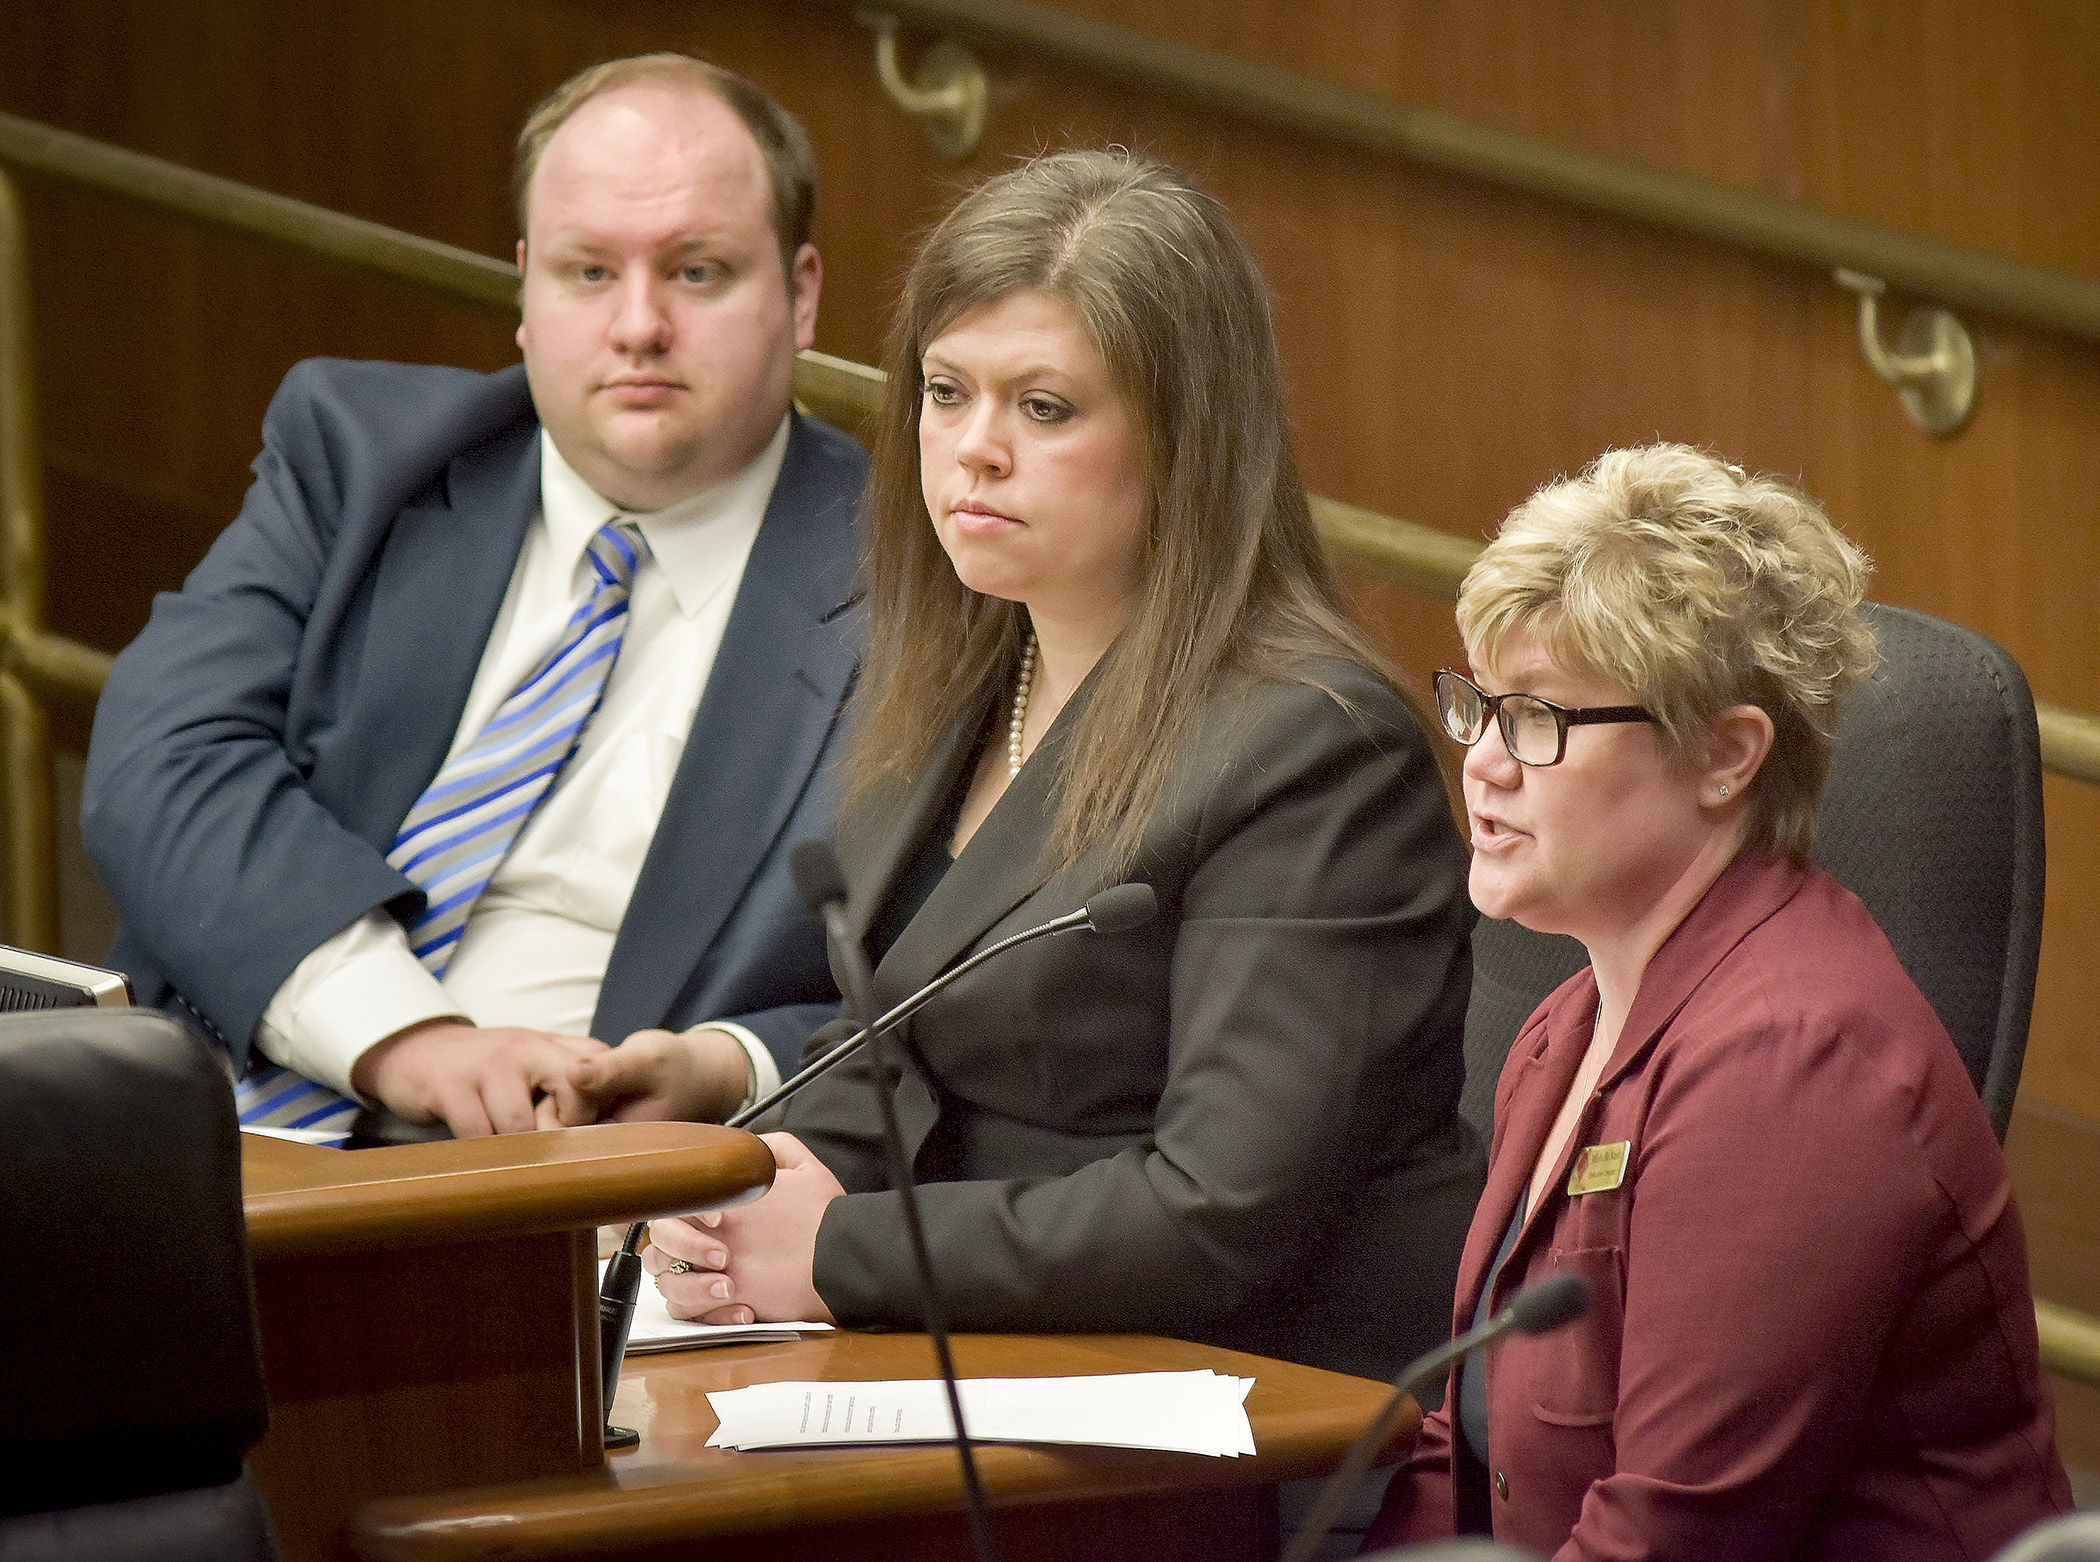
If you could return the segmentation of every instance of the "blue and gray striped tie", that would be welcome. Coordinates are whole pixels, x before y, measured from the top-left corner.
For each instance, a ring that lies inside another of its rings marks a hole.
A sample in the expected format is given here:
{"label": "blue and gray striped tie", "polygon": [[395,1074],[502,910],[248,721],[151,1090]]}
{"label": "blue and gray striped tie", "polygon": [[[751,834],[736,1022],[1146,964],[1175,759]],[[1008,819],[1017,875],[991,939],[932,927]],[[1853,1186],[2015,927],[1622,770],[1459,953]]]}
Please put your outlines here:
{"label": "blue and gray striped tie", "polygon": [[[615,518],[593,536],[586,549],[592,588],[544,656],[468,745],[444,765],[402,822],[387,861],[427,893],[426,909],[408,931],[412,950],[433,976],[443,976],[474,905],[575,748],[605,689],[626,630],[630,587],[646,546],[631,524]],[[242,1124],[302,1130],[333,1144],[347,1139],[358,1105],[287,1069],[269,1067],[248,1076],[236,1091]]]}

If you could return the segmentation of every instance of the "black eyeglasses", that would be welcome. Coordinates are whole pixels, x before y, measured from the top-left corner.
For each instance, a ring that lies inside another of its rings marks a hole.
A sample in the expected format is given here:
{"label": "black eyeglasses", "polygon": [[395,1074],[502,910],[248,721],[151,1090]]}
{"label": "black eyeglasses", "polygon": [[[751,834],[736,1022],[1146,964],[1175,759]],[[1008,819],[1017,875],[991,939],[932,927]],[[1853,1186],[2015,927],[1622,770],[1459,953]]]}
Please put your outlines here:
{"label": "black eyeglasses", "polygon": [[1570,726],[1653,721],[1652,713],[1639,705],[1568,708],[1522,692],[1488,696],[1463,675],[1448,669],[1438,671],[1433,684],[1440,716],[1448,736],[1469,747],[1483,735],[1491,716],[1497,721],[1508,752],[1519,764],[1546,768],[1563,760]]}

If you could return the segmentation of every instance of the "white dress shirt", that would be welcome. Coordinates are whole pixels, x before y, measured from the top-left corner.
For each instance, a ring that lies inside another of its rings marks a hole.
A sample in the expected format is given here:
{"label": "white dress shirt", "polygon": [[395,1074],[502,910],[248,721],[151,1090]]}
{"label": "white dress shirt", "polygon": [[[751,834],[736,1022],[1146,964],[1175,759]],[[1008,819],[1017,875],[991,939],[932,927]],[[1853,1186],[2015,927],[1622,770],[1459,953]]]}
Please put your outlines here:
{"label": "white dress shirt", "polygon": [[[741,472],[666,510],[630,516],[650,549],[633,582],[624,642],[598,708],[566,765],[474,906],[441,981],[414,957],[402,926],[383,909],[370,912],[301,960],[264,1011],[257,1040],[268,1057],[350,1096],[350,1070],[366,1049],[410,1026],[441,1017],[587,1036],[610,954],[666,798],[786,451],[786,419],[766,448]],[[543,431],[540,437],[541,507],[529,529],[446,758],[464,749],[539,660],[587,592],[585,546],[606,521],[622,513],[578,477]],[[754,1099],[780,1082],[770,1051],[749,1030],[724,1024],[750,1055]]]}

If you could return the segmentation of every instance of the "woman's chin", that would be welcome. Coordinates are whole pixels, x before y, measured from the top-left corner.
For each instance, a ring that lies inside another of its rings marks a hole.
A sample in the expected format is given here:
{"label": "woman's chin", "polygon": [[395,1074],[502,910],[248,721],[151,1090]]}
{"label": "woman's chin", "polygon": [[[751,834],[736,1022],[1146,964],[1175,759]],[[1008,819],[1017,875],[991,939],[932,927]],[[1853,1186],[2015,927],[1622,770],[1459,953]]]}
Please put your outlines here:
{"label": "woman's chin", "polygon": [[957,557],[951,554],[951,563],[961,584],[979,595],[1014,602],[1026,602],[1027,583],[1010,571],[988,566],[981,561],[967,556]]}
{"label": "woman's chin", "polygon": [[1523,897],[1507,875],[1497,870],[1497,865],[1486,863],[1476,853],[1469,872],[1468,893],[1473,905],[1484,916],[1500,920],[1521,920]]}
{"label": "woman's chin", "polygon": [[1468,893],[1474,907],[1483,917],[1514,922],[1531,931],[1545,933],[1562,933],[1567,931],[1550,898],[1539,894],[1536,886],[1515,875],[1495,871],[1494,865],[1484,865],[1477,856],[1469,876]]}

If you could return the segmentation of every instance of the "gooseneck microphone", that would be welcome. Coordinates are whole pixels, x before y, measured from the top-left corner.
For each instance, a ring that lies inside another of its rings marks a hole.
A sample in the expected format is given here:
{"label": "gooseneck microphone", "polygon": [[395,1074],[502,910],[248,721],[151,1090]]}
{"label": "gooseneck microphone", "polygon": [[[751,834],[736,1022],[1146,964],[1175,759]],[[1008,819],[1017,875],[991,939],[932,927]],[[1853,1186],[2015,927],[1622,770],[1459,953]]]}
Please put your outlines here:
{"label": "gooseneck microphone", "polygon": [[[874,1059],[872,1083],[880,1112],[889,1179],[904,1218],[923,1320],[934,1350],[950,1412],[974,1549],[978,1562],[997,1562],[997,1547],[990,1530],[987,1505],[964,1416],[948,1335],[945,1311],[934,1274],[915,1185],[915,1177],[896,1114],[894,1093],[900,1074],[889,1055],[881,1026],[866,1031]],[[800,842],[791,858],[791,868],[803,898],[824,921],[833,964],[839,971],[847,1015],[866,1023],[873,1010],[872,975],[862,942],[852,936],[846,917],[847,887],[831,847],[819,840]]]}
{"label": "gooseneck microphone", "polygon": [[[1078,910],[1002,939],[945,971],[871,1023],[865,1021],[873,1001],[865,958],[845,931],[843,876],[828,844],[809,840],[795,847],[790,861],[799,891],[826,923],[828,944],[851,949],[858,962],[836,954],[848,1015],[863,1027],[757,1101],[727,1119],[725,1126],[743,1128],[907,1019],[948,986],[1005,951],[1042,937],[1083,929],[1113,934],[1146,925],[1157,915],[1157,899],[1151,885],[1133,881],[1100,892]],[[602,1400],[609,1418],[643,1274],[638,1252],[646,1238],[647,1221],[633,1222],[606,1272],[600,1295]],[[639,1437],[607,1422],[604,1444],[610,1448],[631,1447]]]}
{"label": "gooseneck microphone", "polygon": [[[955,981],[1008,950],[1038,938],[1081,929],[1104,933],[1117,933],[1145,925],[1156,916],[1157,900],[1152,887],[1138,881],[1115,886],[1092,897],[1081,909],[1016,933],[982,950],[943,973],[794,1075],[766,1096],[727,1120],[727,1126],[744,1127],[861,1049],[874,1037],[891,1031]],[[843,904],[838,902],[834,911],[825,913],[828,937],[834,915],[843,927]],[[814,846],[830,859],[830,851],[822,842],[808,841],[795,850],[799,860],[803,847]],[[834,878],[838,871],[834,860],[829,871]]]}
{"label": "gooseneck microphone", "polygon": [[1398,1421],[1408,1394],[1420,1385],[1448,1372],[1452,1364],[1473,1350],[1488,1346],[1512,1332],[1531,1334],[1547,1332],[1581,1315],[1589,1306],[1589,1288],[1580,1275],[1563,1269],[1521,1290],[1504,1309],[1489,1320],[1415,1359],[1395,1380],[1391,1396],[1361,1434],[1324,1487],[1282,1562],[1310,1562]]}
{"label": "gooseneck microphone", "polygon": [[866,1027],[874,1011],[871,970],[860,943],[852,938],[846,915],[849,890],[833,849],[821,839],[808,839],[797,844],[790,853],[790,871],[804,904],[824,922],[827,946],[840,978],[844,1015]]}

